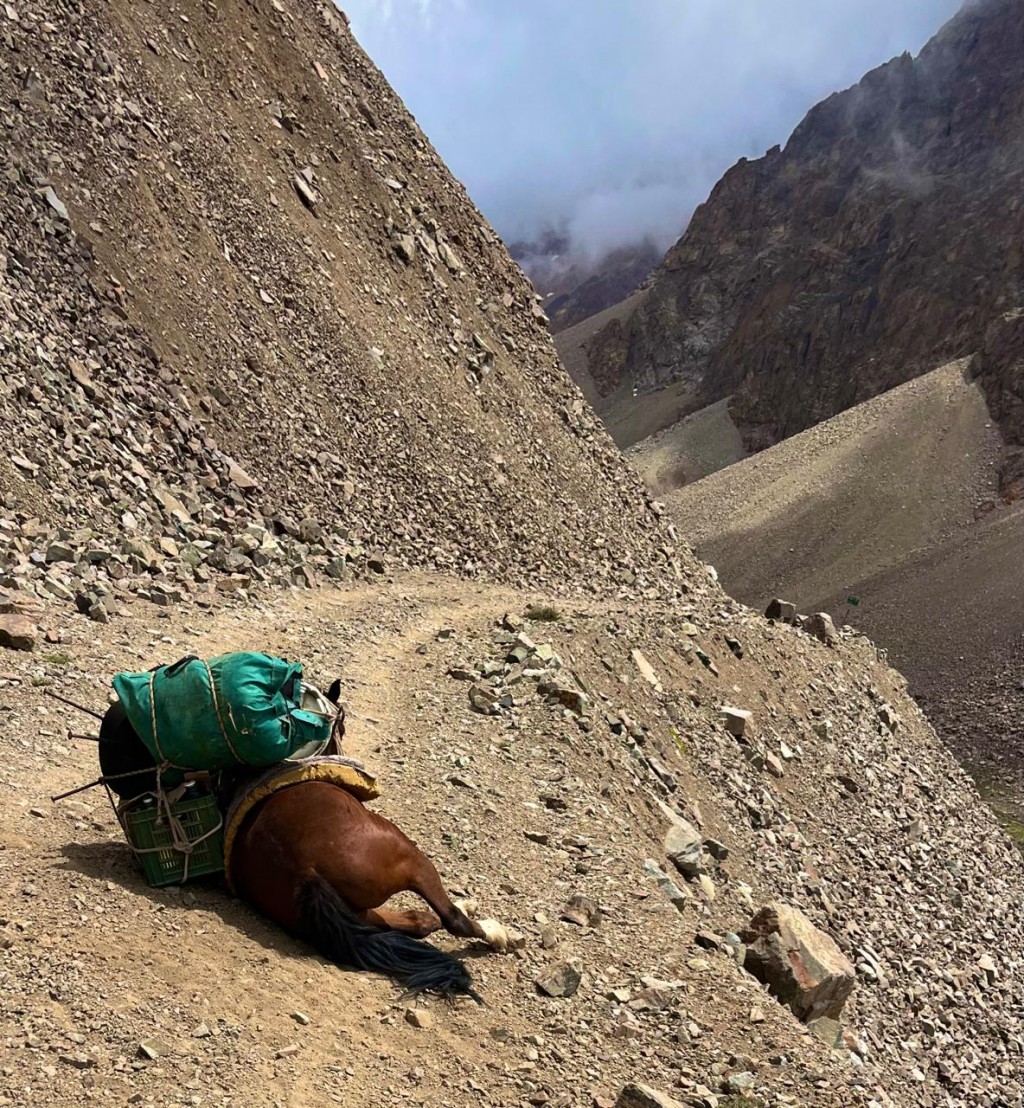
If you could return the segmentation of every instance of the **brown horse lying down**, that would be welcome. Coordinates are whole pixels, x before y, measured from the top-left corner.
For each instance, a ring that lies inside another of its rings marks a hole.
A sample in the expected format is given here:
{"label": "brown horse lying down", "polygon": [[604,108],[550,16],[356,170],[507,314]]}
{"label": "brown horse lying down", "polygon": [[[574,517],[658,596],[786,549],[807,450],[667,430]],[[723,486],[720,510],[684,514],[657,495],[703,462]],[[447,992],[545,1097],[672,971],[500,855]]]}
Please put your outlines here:
{"label": "brown horse lying down", "polygon": [[[430,991],[449,996],[462,992],[478,1000],[468,969],[451,955],[421,940],[441,927],[457,936],[494,942],[482,926],[454,904],[443,887],[435,867],[405,834],[336,784],[310,780],[283,788],[262,801],[240,830],[231,853],[231,875],[236,891],[265,915],[308,942],[332,961],[391,976],[405,985],[410,993]],[[406,889],[421,895],[433,911],[391,911],[381,907],[391,896]]]}

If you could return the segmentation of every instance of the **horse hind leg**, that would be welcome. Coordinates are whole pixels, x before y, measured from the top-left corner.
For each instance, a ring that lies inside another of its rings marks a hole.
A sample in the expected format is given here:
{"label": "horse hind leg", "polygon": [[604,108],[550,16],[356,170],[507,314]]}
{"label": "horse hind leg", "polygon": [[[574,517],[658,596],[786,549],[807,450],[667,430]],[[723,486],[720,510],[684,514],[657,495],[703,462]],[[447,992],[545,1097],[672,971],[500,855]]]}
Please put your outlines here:
{"label": "horse hind leg", "polygon": [[362,916],[365,922],[373,926],[402,932],[418,938],[424,938],[442,928],[442,922],[438,915],[431,911],[414,910],[400,911],[379,908],[367,910]]}
{"label": "horse hind leg", "polygon": [[366,918],[370,913],[355,913],[331,883],[314,872],[302,882],[296,895],[301,934],[327,957],[337,963],[387,975],[404,984],[411,994],[432,991],[448,998],[461,993],[483,1003],[473,987],[471,975],[464,965],[450,954],[406,933],[390,929],[381,930]]}
{"label": "horse hind leg", "polygon": [[408,885],[409,889],[424,899],[438,916],[444,929],[455,936],[465,938],[475,938],[487,941],[487,937],[480,925],[454,904],[444,887],[434,866],[422,852],[416,849],[416,857]]}

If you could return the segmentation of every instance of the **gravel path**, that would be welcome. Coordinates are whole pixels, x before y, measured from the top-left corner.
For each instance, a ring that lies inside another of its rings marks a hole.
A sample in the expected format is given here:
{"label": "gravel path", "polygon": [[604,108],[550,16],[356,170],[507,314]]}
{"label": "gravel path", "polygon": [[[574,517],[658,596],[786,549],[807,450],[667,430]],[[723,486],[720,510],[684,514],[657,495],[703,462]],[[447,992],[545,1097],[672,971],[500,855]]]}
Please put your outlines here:
{"label": "gravel path", "polygon": [[[951,1104],[1016,1104],[1022,1039],[1013,1005],[1023,971],[1018,943],[1024,867],[870,644],[854,636],[832,650],[793,628],[774,626],[707,588],[688,606],[563,603],[561,620],[521,624],[587,691],[583,717],[545,701],[534,678],[512,686],[513,706],[490,716],[471,710],[462,671],[499,672],[520,613],[540,597],[413,575],[375,586],[267,596],[257,603],[160,610],[139,603],[106,628],[75,615],[52,615],[62,641],[51,653],[3,655],[0,797],[0,1104],[72,1105],[86,1100],[167,1105],[377,1103],[583,1106],[612,1102],[626,1081],[641,1080],[696,1106],[750,1080],[765,1105],[858,1105],[935,1103],[924,1090],[946,1072]],[[49,682],[99,706],[112,672],[241,646],[301,657],[321,683],[341,674],[351,723],[346,746],[380,775],[383,810],[434,858],[447,885],[524,935],[525,948],[507,956],[469,951],[486,1007],[429,1005],[431,1027],[411,1027],[391,983],[327,965],[208,881],[161,892],[145,888],[104,800],[95,791],[52,807],[47,796],[91,778],[95,748],[63,738],[70,718],[42,694]],[[870,948],[885,977],[862,977],[844,1016],[864,1053],[855,1066],[831,1053],[740,969],[721,936],[742,928],[759,902],[780,898],[796,903],[857,961]],[[709,866],[705,885],[676,876],[683,900],[678,911],[649,877],[647,859],[663,867],[664,801],[728,848],[728,859]],[[725,700],[754,708],[755,746],[782,767],[780,779],[721,727],[717,708]],[[534,981],[568,963],[583,974],[575,996],[547,999]],[[595,927],[561,920],[573,895],[601,911]],[[975,964],[986,955],[999,968],[993,983]],[[912,1011],[902,999],[911,988],[921,995]],[[880,724],[885,701],[899,715]]]}

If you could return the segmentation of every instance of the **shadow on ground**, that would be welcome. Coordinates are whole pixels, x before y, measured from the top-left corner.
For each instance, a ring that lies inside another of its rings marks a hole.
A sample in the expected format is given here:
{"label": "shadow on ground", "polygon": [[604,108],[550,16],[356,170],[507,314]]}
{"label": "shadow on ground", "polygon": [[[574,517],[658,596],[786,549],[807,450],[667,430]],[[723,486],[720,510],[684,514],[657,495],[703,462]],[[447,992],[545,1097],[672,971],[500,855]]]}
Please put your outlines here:
{"label": "shadow on ground", "polygon": [[[77,873],[92,880],[115,883],[135,896],[143,896],[168,907],[213,913],[265,949],[289,958],[308,957],[324,963],[329,962],[306,943],[293,937],[257,913],[244,902],[229,893],[221,876],[213,875],[198,877],[182,886],[174,885],[156,889],[147,885],[127,844],[115,842],[71,843],[62,846],[63,861],[56,868]],[[474,942],[449,952],[461,960],[470,960],[486,955],[493,956],[493,952],[486,944]],[[347,973],[359,972],[348,966],[338,964],[337,968]]]}
{"label": "shadow on ground", "polygon": [[288,957],[306,956],[320,958],[311,947],[289,935],[275,924],[263,918],[246,904],[229,893],[221,876],[213,875],[196,878],[182,886],[176,885],[154,888],[147,885],[127,844],[112,842],[70,842],[62,847],[63,862],[57,868],[75,872],[90,879],[115,883],[133,895],[146,897],[165,906],[213,913],[267,950],[271,950]]}

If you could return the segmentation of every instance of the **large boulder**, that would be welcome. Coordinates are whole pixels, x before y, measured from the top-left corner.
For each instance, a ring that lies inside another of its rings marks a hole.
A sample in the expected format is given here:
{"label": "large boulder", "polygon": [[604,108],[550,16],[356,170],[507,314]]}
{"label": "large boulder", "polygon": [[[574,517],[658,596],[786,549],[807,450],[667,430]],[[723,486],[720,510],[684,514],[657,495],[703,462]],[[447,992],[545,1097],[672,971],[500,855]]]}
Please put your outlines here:
{"label": "large boulder", "polygon": [[740,937],[746,945],[744,968],[767,986],[772,995],[790,1007],[800,1020],[805,1022],[823,1017],[837,1020],[855,985],[855,969],[832,939],[813,925],[809,919],[796,908],[779,903],[762,906]]}
{"label": "large boulder", "polygon": [[791,602],[776,598],[770,602],[765,612],[766,618],[785,623],[795,623],[797,619],[797,610],[795,605]]}
{"label": "large boulder", "polygon": [[700,832],[687,821],[679,818],[673,822],[665,837],[664,850],[666,855],[680,873],[689,879],[694,879],[704,871],[703,842]]}
{"label": "large boulder", "polygon": [[37,641],[37,630],[36,625],[30,617],[20,613],[12,612],[7,614],[0,614],[0,647],[16,650],[29,651],[33,650]]}
{"label": "large boulder", "polygon": [[839,643],[839,635],[832,618],[828,613],[819,612],[808,616],[805,625],[805,630],[827,645],[834,646]]}

